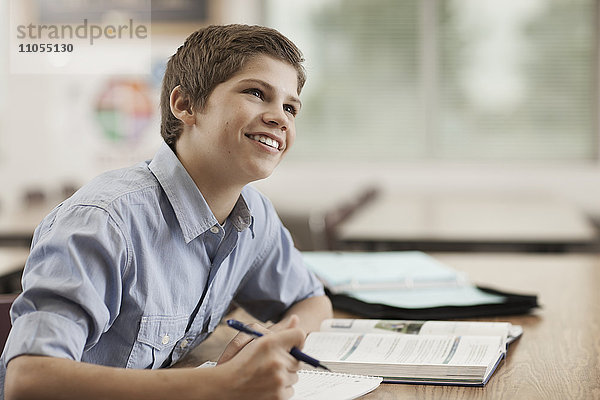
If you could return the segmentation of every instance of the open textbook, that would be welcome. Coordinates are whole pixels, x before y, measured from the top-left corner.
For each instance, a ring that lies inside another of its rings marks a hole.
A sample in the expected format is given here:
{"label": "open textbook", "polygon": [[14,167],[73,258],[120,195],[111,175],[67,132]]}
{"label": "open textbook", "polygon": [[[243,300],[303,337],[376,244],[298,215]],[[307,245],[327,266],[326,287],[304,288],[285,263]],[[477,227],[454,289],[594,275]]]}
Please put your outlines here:
{"label": "open textbook", "polygon": [[[298,371],[298,381],[293,385],[294,395],[291,400],[351,400],[361,396],[370,392],[377,388],[382,381],[382,377],[362,376],[316,370],[303,370]],[[206,362],[200,366],[202,368],[217,366],[215,362]]]}
{"label": "open textbook", "polygon": [[383,376],[383,382],[484,386],[506,353],[508,344],[517,339],[522,333],[521,327],[509,323],[497,322],[406,321],[392,320],[330,319],[322,322],[321,331],[310,333],[304,345],[303,351],[318,359],[332,371],[353,374]]}

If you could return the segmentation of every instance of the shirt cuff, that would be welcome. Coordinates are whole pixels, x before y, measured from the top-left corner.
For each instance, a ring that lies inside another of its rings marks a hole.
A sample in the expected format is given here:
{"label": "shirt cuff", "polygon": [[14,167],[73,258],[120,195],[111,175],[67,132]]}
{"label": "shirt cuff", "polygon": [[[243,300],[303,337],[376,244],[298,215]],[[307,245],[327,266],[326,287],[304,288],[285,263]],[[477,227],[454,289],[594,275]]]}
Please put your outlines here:
{"label": "shirt cuff", "polygon": [[86,342],[86,335],[80,325],[58,314],[41,311],[37,311],[17,317],[11,329],[4,351],[4,360],[5,366],[12,359],[21,355],[37,355],[71,359],[80,361]]}

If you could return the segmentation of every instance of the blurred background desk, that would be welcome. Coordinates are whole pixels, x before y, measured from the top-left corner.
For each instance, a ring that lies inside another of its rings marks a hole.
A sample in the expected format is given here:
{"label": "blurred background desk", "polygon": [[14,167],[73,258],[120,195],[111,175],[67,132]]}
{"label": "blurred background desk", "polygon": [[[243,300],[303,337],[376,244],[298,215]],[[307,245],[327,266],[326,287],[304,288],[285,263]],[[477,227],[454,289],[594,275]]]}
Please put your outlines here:
{"label": "blurred background desk", "polygon": [[0,347],[3,348],[11,326],[9,314],[10,307],[17,293],[21,291],[21,279],[22,271],[29,253],[28,248],[22,247],[0,247]]}
{"label": "blurred background desk", "polygon": [[34,205],[18,207],[14,209],[3,209],[0,213],[0,246],[13,246],[30,248],[30,246],[34,231],[42,220],[52,209],[57,204],[53,203],[43,203]]}
{"label": "blurred background desk", "polygon": [[[439,260],[468,274],[475,283],[487,286],[496,286],[507,290],[538,294],[542,308],[534,314],[496,318],[486,318],[486,320],[506,321],[523,326],[524,335],[509,348],[508,355],[485,387],[479,388],[468,387],[394,384],[383,384],[372,393],[365,396],[364,400],[423,399],[525,399],[531,400],[564,399],[592,399],[600,396],[600,343],[598,339],[600,328],[600,256],[594,255],[552,254],[432,254]],[[236,333],[222,324],[213,335],[180,363],[181,367],[198,365],[207,360],[217,360],[226,343]],[[237,310],[235,318],[250,322],[249,317]],[[336,317],[349,317],[344,313],[336,313]]]}
{"label": "blurred background desk", "polygon": [[0,247],[0,293],[14,293],[21,290],[20,282],[22,271],[29,253],[29,249],[24,247]]}
{"label": "blurred background desk", "polygon": [[31,243],[35,229],[43,219],[58,202],[39,202],[35,204],[22,205],[10,208],[2,208],[0,211],[0,294],[16,293],[21,291],[21,279],[22,271],[29,253]]}
{"label": "blurred background desk", "polygon": [[[295,246],[301,250],[330,250],[333,246],[337,227],[376,198],[379,190],[371,185],[357,181],[343,186],[343,190],[327,181],[304,174],[294,177],[293,181],[299,184],[293,186],[287,185],[277,176],[270,178],[268,182],[260,181],[252,184],[267,196],[274,206],[282,222],[291,233]],[[283,192],[280,187],[288,187]]]}
{"label": "blurred background desk", "polygon": [[554,252],[579,251],[598,251],[599,237],[591,221],[578,209],[569,203],[553,198],[533,195],[483,194],[417,194],[384,193],[360,209],[338,227],[335,249],[374,250],[483,251]]}

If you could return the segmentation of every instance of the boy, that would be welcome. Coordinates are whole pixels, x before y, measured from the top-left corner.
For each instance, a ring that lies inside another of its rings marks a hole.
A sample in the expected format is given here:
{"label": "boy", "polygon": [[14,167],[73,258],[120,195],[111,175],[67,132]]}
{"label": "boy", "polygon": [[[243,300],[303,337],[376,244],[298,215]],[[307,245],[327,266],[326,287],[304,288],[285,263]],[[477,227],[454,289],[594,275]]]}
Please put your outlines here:
{"label": "boy", "polygon": [[[306,331],[318,329],[321,320],[331,315],[331,305],[319,283],[303,266],[299,254],[268,201],[247,183],[268,177],[295,141],[294,119],[301,106],[298,96],[305,81],[300,50],[279,32],[263,27],[233,25],[208,27],[192,34],[169,61],[164,78],[161,99],[163,145],[151,162],[101,175],[53,210],[36,231],[23,278],[23,292],[12,307],[13,327],[2,356],[0,375],[6,398],[123,399],[189,399],[290,398],[299,364],[288,352],[292,346],[302,346]],[[239,334],[226,349],[215,369],[167,369],[213,331],[233,301],[263,321],[281,320],[269,329],[274,332],[250,343],[250,338]]]}

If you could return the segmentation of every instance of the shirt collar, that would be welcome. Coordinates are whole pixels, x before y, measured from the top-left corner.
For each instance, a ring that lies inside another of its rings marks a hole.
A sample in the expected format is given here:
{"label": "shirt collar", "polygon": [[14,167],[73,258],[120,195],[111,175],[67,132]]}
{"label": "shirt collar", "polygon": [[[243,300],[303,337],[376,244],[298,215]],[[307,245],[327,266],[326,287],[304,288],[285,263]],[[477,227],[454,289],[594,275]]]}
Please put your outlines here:
{"label": "shirt collar", "polygon": [[228,219],[229,219],[238,232],[240,232],[249,227],[252,232],[254,238],[253,223],[253,217],[249,209],[245,200],[242,195],[240,195]]}
{"label": "shirt collar", "polygon": [[[218,222],[196,185],[173,151],[166,143],[163,143],[148,166],[165,192],[174,211],[184,236],[186,243],[188,243],[218,223]],[[229,219],[238,232],[252,225],[252,215],[241,194],[230,215]]]}

